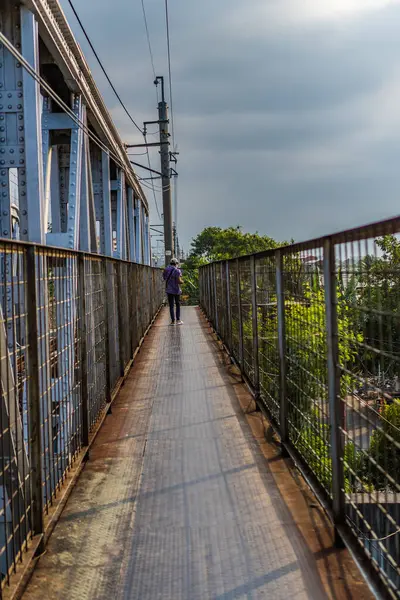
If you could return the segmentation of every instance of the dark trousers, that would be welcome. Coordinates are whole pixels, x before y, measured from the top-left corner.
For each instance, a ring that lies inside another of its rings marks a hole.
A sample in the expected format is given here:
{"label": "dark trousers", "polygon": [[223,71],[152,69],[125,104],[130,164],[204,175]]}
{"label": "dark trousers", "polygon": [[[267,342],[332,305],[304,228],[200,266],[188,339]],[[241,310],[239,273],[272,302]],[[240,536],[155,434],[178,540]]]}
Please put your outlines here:
{"label": "dark trousers", "polygon": [[[170,309],[171,321],[179,321],[180,319],[180,295],[170,294],[168,294],[169,307]],[[174,309],[174,302],[176,306],[176,318],[175,320]]]}

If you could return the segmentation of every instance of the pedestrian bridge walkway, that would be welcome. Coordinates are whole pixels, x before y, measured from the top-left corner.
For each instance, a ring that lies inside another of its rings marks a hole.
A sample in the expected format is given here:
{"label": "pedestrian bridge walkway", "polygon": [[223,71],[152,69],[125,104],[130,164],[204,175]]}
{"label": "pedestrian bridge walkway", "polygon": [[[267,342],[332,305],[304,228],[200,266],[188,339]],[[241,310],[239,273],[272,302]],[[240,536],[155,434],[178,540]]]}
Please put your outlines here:
{"label": "pedestrian bridge walkway", "polygon": [[280,599],[367,598],[371,597],[347,551],[334,549],[331,527],[323,512],[289,462],[281,458],[271,436],[244,385],[213,337],[212,332],[198,308],[184,308],[184,327],[169,327],[166,308],[161,314],[148,335],[129,375],[91,449],[90,457],[24,594],[24,600],[112,600],[183,600]]}

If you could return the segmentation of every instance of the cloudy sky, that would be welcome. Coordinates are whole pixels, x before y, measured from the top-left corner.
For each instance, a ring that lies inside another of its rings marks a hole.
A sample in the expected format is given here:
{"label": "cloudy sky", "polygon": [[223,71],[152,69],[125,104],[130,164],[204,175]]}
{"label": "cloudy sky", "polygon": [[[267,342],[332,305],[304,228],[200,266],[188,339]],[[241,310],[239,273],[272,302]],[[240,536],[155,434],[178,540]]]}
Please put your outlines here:
{"label": "cloudy sky", "polygon": [[[292,238],[299,240],[399,214],[400,194],[400,0],[169,0],[175,130],[175,140],[179,147],[179,232],[186,248],[193,236],[207,225],[241,225],[247,230],[268,234],[280,240]],[[75,0],[75,5],[90,36],[123,99],[138,122],[155,119],[157,104],[140,0]],[[65,1],[61,1],[124,140],[140,144],[140,136],[124,115],[98,68]],[[149,28],[157,74],[167,75],[164,0],[145,0]],[[153,224],[159,221],[150,190],[149,193]],[[153,151],[152,162],[156,168],[159,154]],[[144,161],[146,156],[137,156],[137,162]]]}

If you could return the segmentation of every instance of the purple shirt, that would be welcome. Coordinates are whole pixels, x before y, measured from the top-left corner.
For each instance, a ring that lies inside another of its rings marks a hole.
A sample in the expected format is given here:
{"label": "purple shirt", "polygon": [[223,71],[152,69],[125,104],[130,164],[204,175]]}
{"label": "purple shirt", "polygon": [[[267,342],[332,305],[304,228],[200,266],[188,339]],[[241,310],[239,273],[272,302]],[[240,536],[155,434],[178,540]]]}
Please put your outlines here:
{"label": "purple shirt", "polygon": [[182,275],[182,271],[174,266],[170,265],[164,270],[163,279],[167,282],[166,286],[166,290],[167,294],[181,295],[182,291],[179,284],[179,279]]}

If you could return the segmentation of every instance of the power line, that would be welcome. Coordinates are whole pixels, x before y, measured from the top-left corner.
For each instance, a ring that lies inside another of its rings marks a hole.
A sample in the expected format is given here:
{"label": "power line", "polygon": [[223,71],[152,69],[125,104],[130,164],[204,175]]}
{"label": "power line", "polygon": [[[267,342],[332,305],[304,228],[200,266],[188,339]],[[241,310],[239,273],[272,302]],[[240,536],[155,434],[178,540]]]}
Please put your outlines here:
{"label": "power line", "polygon": [[153,70],[154,80],[156,77],[156,73],[154,63],[154,59],[151,45],[149,32],[147,19],[145,7],[144,2],[144,0],[141,0],[143,15],[146,33],[149,51],[152,69]]}
{"label": "power line", "polygon": [[171,117],[171,129],[172,135],[173,147],[175,147],[174,136],[174,129],[173,106],[172,86],[171,67],[171,61],[170,44],[169,21],[168,0],[165,0],[165,6],[166,26],[167,44],[168,62],[169,84],[170,105]]}
{"label": "power line", "polygon": [[[134,125],[143,136],[146,143],[147,143],[146,137],[143,133],[142,129],[138,126],[126,107],[112,82],[105,69],[97,53],[73,4],[72,0],[68,0],[70,6],[88,42],[90,47],[100,66],[107,80],[125,112]],[[146,32],[150,56],[154,79],[156,76],[155,72],[153,52],[152,51],[148,26],[146,13],[144,4],[144,0],[141,0]],[[161,218],[157,202],[154,186],[154,184],[152,190],[158,216]],[[147,158],[149,167],[151,168],[151,163],[148,149],[146,149]]]}
{"label": "power line", "polygon": [[[154,183],[152,180],[152,186],[153,196],[157,212],[159,218],[161,221],[161,216],[158,205],[155,191]],[[149,169],[152,169],[150,158],[150,156],[148,148],[146,148],[147,157]],[[144,137],[145,141],[147,144],[147,140],[145,134]]]}
{"label": "power line", "polygon": [[67,0],[81,28],[90,47],[102,70],[109,84],[120,103],[125,112],[133,124],[141,134],[142,130],[133,118],[122,100],[106,71],[86,31],[73,4],[72,0]]}

